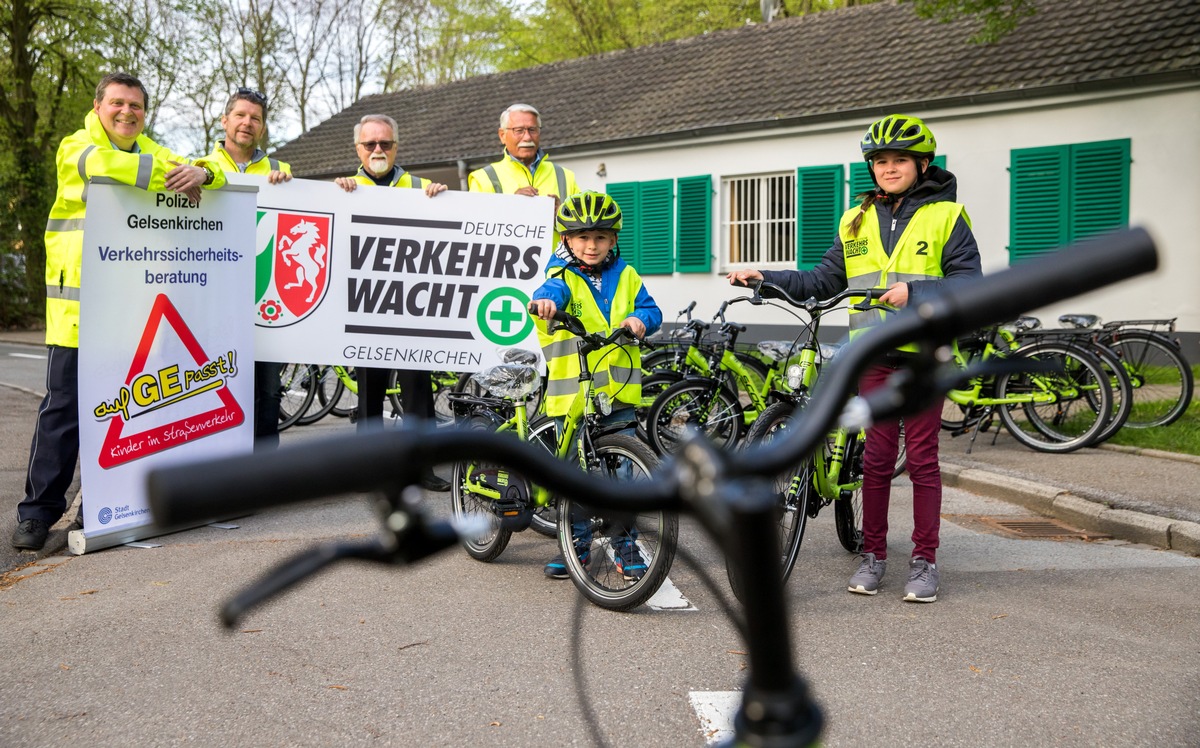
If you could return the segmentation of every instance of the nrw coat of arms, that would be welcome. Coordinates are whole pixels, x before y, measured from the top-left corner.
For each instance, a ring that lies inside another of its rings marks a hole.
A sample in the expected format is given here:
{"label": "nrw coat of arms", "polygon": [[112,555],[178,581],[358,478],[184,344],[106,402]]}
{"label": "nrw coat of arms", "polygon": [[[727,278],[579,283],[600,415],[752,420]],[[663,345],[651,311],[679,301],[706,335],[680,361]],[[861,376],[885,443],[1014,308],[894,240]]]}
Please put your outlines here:
{"label": "nrw coat of arms", "polygon": [[259,209],[256,242],[256,325],[264,327],[283,327],[298,322],[311,314],[321,304],[329,288],[329,272],[331,256],[333,220],[332,214]]}

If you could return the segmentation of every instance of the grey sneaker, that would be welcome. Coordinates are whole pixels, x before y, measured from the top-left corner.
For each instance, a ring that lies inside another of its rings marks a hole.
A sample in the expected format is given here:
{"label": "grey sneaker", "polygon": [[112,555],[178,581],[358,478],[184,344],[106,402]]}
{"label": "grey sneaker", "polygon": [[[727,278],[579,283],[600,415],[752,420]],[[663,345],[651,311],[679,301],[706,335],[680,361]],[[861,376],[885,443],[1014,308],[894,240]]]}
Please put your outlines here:
{"label": "grey sneaker", "polygon": [[940,573],[937,567],[921,557],[914,557],[909,563],[909,578],[904,591],[904,601],[929,603],[936,601],[939,589]]}
{"label": "grey sneaker", "polygon": [[849,581],[848,591],[855,593],[869,595],[875,595],[886,570],[886,560],[877,560],[874,553],[864,553],[859,555],[861,560],[859,568]]}

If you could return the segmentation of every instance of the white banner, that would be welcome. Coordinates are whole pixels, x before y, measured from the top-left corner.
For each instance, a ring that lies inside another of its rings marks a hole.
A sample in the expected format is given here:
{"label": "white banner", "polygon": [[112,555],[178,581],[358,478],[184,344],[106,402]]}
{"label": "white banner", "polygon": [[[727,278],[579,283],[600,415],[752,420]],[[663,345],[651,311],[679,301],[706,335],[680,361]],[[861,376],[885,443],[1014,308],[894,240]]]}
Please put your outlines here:
{"label": "white banner", "polygon": [[251,451],[253,438],[253,310],[245,301],[253,296],[254,188],[235,187],[205,192],[198,207],[175,193],[152,193],[95,179],[89,186],[84,234],[79,363],[80,434],[84,530],[70,540],[72,551],[83,552],[84,541],[103,534],[113,541],[91,546],[102,547],[150,535],[144,476],[150,469],[175,462]]}
{"label": "white banner", "polygon": [[232,174],[230,181],[260,185],[256,241],[256,340],[258,360],[426,370],[473,371],[499,362],[497,350],[514,346],[538,349],[533,323],[525,308],[532,292],[542,283],[545,265],[553,249],[553,199],[446,191],[431,199],[418,189],[363,186],[348,194],[332,183],[297,179],[280,185]]}

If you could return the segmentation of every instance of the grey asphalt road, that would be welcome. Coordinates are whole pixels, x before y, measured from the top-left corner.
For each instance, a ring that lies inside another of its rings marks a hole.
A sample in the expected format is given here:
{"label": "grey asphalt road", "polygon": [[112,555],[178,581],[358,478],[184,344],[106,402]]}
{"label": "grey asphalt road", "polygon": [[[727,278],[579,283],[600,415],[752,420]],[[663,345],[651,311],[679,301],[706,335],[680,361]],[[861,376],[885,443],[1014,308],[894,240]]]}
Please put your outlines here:
{"label": "grey asphalt road", "polygon": [[[520,534],[496,564],[482,565],[456,550],[408,570],[344,564],[293,590],[225,632],[215,622],[218,603],[272,565],[319,540],[366,536],[375,530],[370,508],[356,496],[238,519],[239,529],[200,528],[163,537],[159,548],[115,548],[80,557],[54,556],[9,572],[0,581],[0,635],[9,646],[0,666],[0,745],[246,745],[263,746],[590,745],[596,736],[581,716],[573,674],[580,671],[603,738],[611,745],[700,746],[722,720],[704,721],[691,704],[742,687],[747,649],[693,569],[678,560],[670,578],[695,609],[616,614],[586,606],[577,621],[573,587],[541,578],[541,564],[555,551],[551,540]],[[978,516],[1024,515],[1020,507],[948,488],[941,546],[942,600],[926,607],[900,602],[909,532],[908,485],[897,481],[892,514],[892,563],[881,594],[870,599],[844,591],[855,560],[838,546],[829,510],[811,523],[788,592],[795,654],[827,716],[826,745],[1195,745],[1200,729],[1200,653],[1195,645],[1200,618],[1200,558],[1127,543],[1015,539],[985,531]],[[693,524],[684,522],[681,543],[724,588],[723,562]],[[286,431],[285,441],[327,437],[349,428],[343,423]],[[581,663],[568,659],[569,634],[579,627],[585,643]],[[428,497],[435,512],[447,511],[445,495]],[[11,497],[12,475],[5,471],[3,490]]]}

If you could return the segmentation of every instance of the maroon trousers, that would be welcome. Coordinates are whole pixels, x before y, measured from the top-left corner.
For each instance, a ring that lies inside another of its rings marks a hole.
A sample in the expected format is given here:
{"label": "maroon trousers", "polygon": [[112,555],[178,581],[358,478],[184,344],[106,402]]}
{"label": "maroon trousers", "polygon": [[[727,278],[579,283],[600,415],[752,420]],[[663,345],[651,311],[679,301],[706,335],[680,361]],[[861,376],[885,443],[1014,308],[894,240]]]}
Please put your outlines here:
{"label": "maroon trousers", "polygon": [[[926,411],[903,418],[908,463],[907,467],[913,486],[913,557],[921,557],[931,563],[936,563],[936,553],[939,543],[940,515],[942,486],[938,456],[941,402]],[[899,421],[879,422],[867,431],[864,457],[863,512],[864,553],[874,553],[877,559],[886,559],[887,552],[888,513],[892,475],[898,453]],[[894,369],[883,366],[874,366],[860,379],[860,393],[865,393],[882,385]]]}

